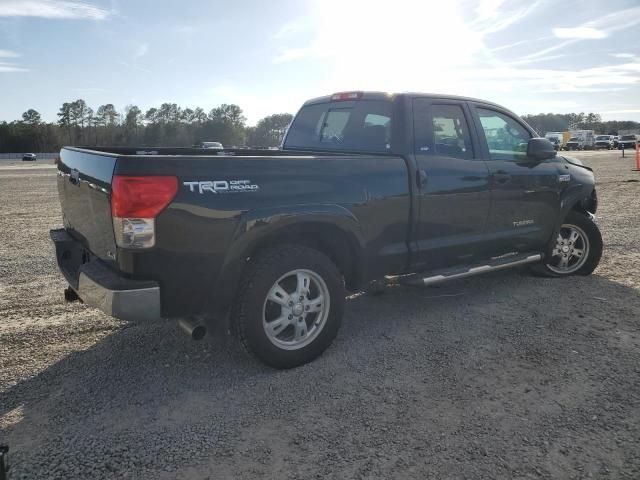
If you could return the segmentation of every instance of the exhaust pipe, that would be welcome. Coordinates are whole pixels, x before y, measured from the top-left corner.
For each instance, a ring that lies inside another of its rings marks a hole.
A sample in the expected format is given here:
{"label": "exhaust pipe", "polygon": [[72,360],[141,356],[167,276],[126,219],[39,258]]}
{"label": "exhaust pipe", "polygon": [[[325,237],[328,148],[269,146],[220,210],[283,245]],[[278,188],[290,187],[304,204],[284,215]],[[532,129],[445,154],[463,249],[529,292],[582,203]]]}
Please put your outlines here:
{"label": "exhaust pipe", "polygon": [[197,318],[182,318],[178,320],[178,324],[182,330],[194,340],[201,340],[206,334],[207,330],[205,325]]}

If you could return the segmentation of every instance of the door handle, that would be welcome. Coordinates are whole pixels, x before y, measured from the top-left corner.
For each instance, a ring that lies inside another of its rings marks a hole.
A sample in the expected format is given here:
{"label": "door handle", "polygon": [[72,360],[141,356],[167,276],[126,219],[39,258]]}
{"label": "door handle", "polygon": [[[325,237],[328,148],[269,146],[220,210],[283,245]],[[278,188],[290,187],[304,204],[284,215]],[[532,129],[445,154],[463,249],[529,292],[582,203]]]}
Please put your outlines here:
{"label": "door handle", "polygon": [[509,173],[502,171],[498,171],[492,175],[495,182],[502,184],[506,183],[511,180],[511,176]]}
{"label": "door handle", "polygon": [[422,188],[426,186],[428,178],[427,174],[425,170],[418,170],[417,174],[416,181],[418,188]]}

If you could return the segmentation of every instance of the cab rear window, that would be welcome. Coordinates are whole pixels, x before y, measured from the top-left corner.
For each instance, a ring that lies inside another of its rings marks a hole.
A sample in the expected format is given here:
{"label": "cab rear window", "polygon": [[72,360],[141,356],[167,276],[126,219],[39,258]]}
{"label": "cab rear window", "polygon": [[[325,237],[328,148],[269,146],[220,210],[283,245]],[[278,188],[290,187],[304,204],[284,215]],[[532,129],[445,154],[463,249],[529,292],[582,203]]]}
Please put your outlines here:
{"label": "cab rear window", "polygon": [[304,106],[300,111],[289,129],[284,146],[288,148],[315,149],[341,151],[346,150],[380,152],[388,152],[391,148],[392,106],[390,101],[370,100],[331,102]]}

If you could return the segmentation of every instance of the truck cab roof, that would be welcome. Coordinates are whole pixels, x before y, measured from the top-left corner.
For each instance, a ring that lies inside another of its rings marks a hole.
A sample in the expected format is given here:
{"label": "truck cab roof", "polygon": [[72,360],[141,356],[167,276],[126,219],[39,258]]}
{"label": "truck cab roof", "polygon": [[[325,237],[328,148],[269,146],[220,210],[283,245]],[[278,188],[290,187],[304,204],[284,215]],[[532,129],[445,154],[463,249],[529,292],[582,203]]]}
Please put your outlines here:
{"label": "truck cab roof", "polygon": [[[311,99],[305,102],[303,106],[321,103],[326,103],[341,100],[392,100],[400,98],[432,98],[445,100],[468,101],[497,107],[504,110],[505,108],[498,104],[477,98],[443,94],[437,94],[421,92],[392,92],[370,91],[350,91],[348,92],[339,92],[329,95],[322,96]],[[350,94],[359,95],[352,98],[337,98],[341,95],[345,96]]]}

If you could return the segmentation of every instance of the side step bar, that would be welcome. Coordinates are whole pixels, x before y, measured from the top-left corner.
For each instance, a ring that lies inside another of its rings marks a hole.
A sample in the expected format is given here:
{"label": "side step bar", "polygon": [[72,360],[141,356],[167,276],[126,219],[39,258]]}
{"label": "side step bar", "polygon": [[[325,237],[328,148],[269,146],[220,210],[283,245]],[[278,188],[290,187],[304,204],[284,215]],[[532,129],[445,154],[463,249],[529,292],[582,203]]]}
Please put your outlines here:
{"label": "side step bar", "polygon": [[507,260],[503,260],[498,262],[475,266],[464,269],[449,269],[428,277],[421,278],[421,275],[411,275],[399,278],[397,283],[408,285],[422,285],[426,286],[451,280],[464,278],[480,274],[504,269],[526,264],[538,262],[542,260],[542,254],[532,254],[530,255],[520,255]]}

